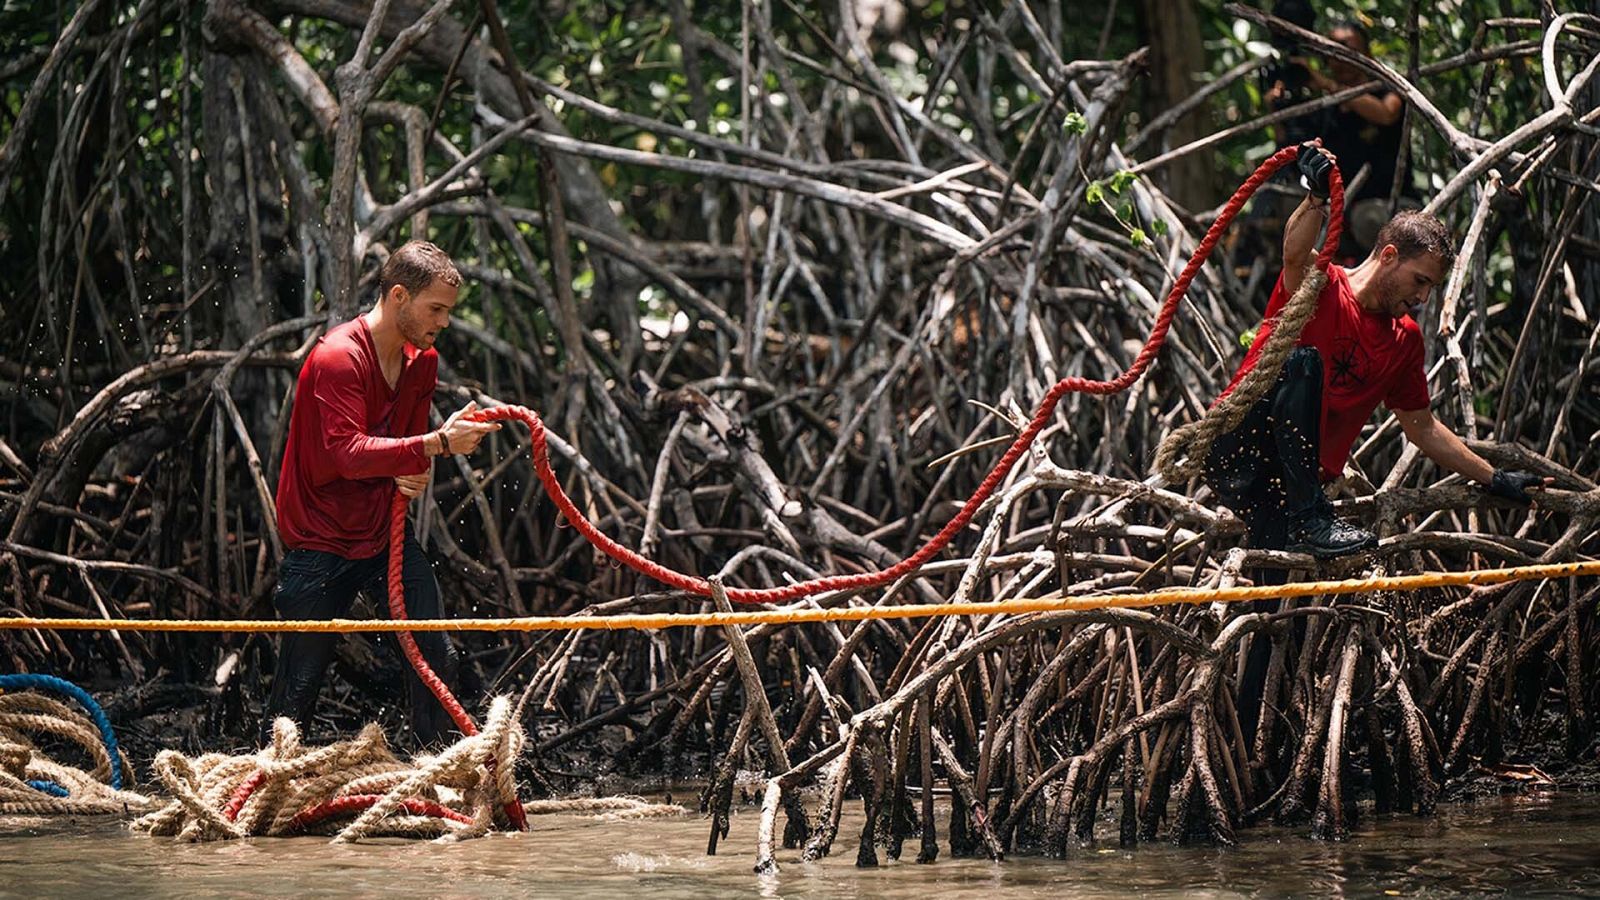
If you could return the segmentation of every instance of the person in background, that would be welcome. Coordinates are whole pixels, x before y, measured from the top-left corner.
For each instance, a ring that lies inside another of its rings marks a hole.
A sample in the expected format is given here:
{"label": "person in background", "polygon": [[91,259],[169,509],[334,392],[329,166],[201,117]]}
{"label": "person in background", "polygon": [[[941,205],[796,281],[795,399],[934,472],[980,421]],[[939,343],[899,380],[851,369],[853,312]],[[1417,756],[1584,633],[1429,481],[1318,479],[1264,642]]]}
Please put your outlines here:
{"label": "person in background", "polygon": [[[1402,95],[1384,85],[1346,100],[1329,110],[1322,134],[1323,146],[1338,159],[1338,167],[1348,189],[1345,200],[1344,230],[1339,251],[1340,262],[1349,265],[1365,257],[1373,247],[1379,229],[1400,209],[1420,207],[1403,184],[1402,201],[1394,210],[1390,208],[1400,155],[1405,105]],[[1310,88],[1325,95],[1339,92],[1373,79],[1369,74],[1349,62],[1333,59],[1328,62],[1328,74],[1310,69]],[[1341,20],[1328,29],[1327,37],[1357,53],[1370,57],[1370,44],[1366,29],[1352,20]]]}

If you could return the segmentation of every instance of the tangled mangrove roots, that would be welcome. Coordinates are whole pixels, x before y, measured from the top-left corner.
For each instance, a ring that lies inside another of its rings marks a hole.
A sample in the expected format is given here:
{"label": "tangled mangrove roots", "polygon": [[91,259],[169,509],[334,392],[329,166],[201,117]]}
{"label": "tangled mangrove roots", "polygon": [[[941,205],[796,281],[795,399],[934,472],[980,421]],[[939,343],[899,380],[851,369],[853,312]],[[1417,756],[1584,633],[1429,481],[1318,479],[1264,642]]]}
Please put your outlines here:
{"label": "tangled mangrove roots", "polygon": [[[94,722],[88,716],[53,697],[33,691],[0,692],[0,816],[47,816],[124,815],[149,808],[155,801],[139,793],[113,787],[113,769],[120,769],[124,781],[132,781],[132,768],[120,753],[112,759]],[[88,769],[59,760],[66,748],[91,765]]]}
{"label": "tangled mangrove roots", "polygon": [[[1037,3],[945,4],[943,14],[866,25],[866,4],[744,4],[731,27],[685,2],[636,5],[641,34],[578,59],[511,46],[491,4],[207,0],[36,11],[33,45],[0,68],[19,105],[0,155],[0,226],[0,568],[6,614],[191,619],[266,615],[283,549],[271,506],[297,367],[320,330],[362,307],[361,278],[401,239],[427,236],[453,254],[470,286],[441,346],[440,409],[526,403],[549,423],[551,462],[577,504],[610,536],[667,565],[744,589],[893,566],[947,522],[1051,383],[1123,370],[1151,328],[1159,299],[1274,125],[1384,84],[1406,98],[1409,154],[1444,185],[1426,201],[1464,236],[1454,270],[1423,316],[1436,415],[1492,462],[1557,478],[1534,512],[1499,507],[1407,449],[1392,418],[1366,430],[1337,489],[1339,509],[1385,537],[1366,565],[1400,572],[1586,558],[1596,548],[1600,325],[1593,23],[1580,15],[1493,19],[1415,46],[1407,75],[1310,34],[1301,45],[1360,67],[1373,82],[1257,116],[1245,85],[1261,61],[1198,59],[1163,96],[1147,50],[1107,20],[1097,47]],[[863,796],[871,813],[856,856],[865,863],[915,837],[919,856],[1067,849],[1093,837],[1103,804],[1120,804],[1120,839],[1228,837],[1268,817],[1339,835],[1362,796],[1384,809],[1429,810],[1450,777],[1534,760],[1551,773],[1594,763],[1595,585],[1585,580],[1237,608],[653,632],[463,637],[469,685],[528,687],[528,746],[546,772],[710,774],[704,805],[720,835],[743,769],[767,771],[761,865],[777,843],[827,853],[846,797]],[[803,600],[826,605],[1143,590],[1311,573],[1312,560],[1240,547],[1242,528],[1202,487],[1146,477],[1163,434],[1200,417],[1234,372],[1272,284],[1282,224],[1264,195],[1201,271],[1146,379],[1114,399],[1070,396],[991,501],[939,559],[886,589]],[[535,494],[522,433],[506,428],[473,457],[444,461],[412,517],[453,611],[519,615],[677,610],[702,603],[605,565]],[[254,733],[273,646],[261,637],[14,632],[0,637],[7,668],[123,685],[106,706],[135,747],[204,746]],[[394,655],[346,641],[323,721],[347,732],[397,706]],[[685,83],[655,91],[621,78],[682,68]],[[172,763],[174,784],[206,797],[201,767]],[[1286,24],[1232,5],[1228,14],[1282,34]],[[952,818],[936,826],[934,796],[949,790]]]}

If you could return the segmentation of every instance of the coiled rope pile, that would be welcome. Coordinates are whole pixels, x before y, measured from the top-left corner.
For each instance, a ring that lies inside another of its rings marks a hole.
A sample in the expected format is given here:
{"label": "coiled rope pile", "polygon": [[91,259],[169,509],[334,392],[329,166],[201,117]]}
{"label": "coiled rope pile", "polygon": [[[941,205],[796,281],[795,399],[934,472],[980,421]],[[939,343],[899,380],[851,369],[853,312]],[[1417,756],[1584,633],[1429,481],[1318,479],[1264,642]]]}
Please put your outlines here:
{"label": "coiled rope pile", "polygon": [[191,841],[331,833],[336,844],[380,836],[431,837],[451,842],[481,836],[509,818],[505,812],[512,803],[522,814],[592,813],[611,818],[681,814],[682,808],[629,797],[584,798],[517,803],[512,767],[524,741],[519,704],[500,696],[493,701],[483,728],[436,755],[421,755],[406,763],[393,754],[376,723],[366,725],[354,739],[315,748],[303,747],[297,726],[286,717],[275,721],[271,746],[250,755],[207,754],[191,759],[174,751],[162,751],[155,759],[156,775],[173,800],[161,809],[133,822],[134,830]]}
{"label": "coiled rope pile", "polygon": [[[144,795],[123,789],[124,777],[132,772],[118,748],[105,715],[89,695],[70,683],[48,675],[0,675],[0,816],[118,815],[146,809],[155,802]],[[63,745],[72,746],[77,754],[92,763],[89,770],[55,760],[52,753]],[[62,695],[78,702],[88,714],[50,695]]]}
{"label": "coiled rope pile", "polygon": [[[516,802],[511,772],[524,740],[516,705],[504,696],[493,701],[484,728],[438,754],[402,761],[391,751],[378,725],[369,723],[354,739],[316,748],[302,746],[297,726],[287,718],[275,721],[272,744],[254,755],[206,754],[192,759],[171,749],[157,754],[154,769],[168,802],[120,787],[132,773],[99,706],[77,686],[48,675],[0,675],[0,813],[7,816],[126,815],[151,811],[131,823],[134,830],[191,841],[303,834],[333,834],[336,843],[383,836],[433,837],[451,841],[480,836],[505,819],[506,805]],[[683,808],[620,796],[533,801],[517,809],[526,814],[587,814],[607,820],[682,814]],[[92,765],[88,770],[56,761],[40,744],[71,744]],[[84,706],[87,715],[42,691],[69,696]]]}

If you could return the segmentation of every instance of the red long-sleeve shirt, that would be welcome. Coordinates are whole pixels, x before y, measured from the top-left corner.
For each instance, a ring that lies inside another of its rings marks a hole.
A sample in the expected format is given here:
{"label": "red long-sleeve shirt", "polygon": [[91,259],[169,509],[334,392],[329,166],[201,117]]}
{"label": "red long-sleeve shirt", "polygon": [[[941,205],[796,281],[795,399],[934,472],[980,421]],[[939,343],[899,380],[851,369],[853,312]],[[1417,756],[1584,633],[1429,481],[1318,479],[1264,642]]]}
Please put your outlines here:
{"label": "red long-sleeve shirt", "polygon": [[430,466],[422,444],[437,378],[438,358],[435,350],[420,351],[408,343],[404,347],[404,364],[393,390],[383,377],[372,334],[363,316],[329,330],[312,349],[300,373],[276,498],[279,531],[286,548],[328,551],[346,559],[366,559],[385,552],[395,476],[420,474]]}

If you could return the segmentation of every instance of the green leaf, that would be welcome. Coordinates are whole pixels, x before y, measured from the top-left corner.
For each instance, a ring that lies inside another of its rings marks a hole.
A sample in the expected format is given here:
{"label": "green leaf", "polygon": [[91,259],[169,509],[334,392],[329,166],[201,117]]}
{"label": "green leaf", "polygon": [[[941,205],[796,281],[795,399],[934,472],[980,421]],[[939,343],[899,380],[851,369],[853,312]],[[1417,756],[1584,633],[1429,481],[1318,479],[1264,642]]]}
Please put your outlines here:
{"label": "green leaf", "polygon": [[1131,245],[1136,248],[1144,246],[1147,242],[1147,238],[1146,234],[1142,228],[1134,228],[1130,233],[1129,238]]}
{"label": "green leaf", "polygon": [[1157,219],[1151,223],[1151,227],[1154,233],[1159,236],[1165,236],[1168,232],[1168,226],[1165,220]]}
{"label": "green leaf", "polygon": [[1134,214],[1132,203],[1124,200],[1117,208],[1117,213],[1119,217],[1125,220],[1133,220]]}
{"label": "green leaf", "polygon": [[1077,135],[1081,135],[1085,133],[1087,128],[1087,122],[1084,116],[1080,112],[1073,111],[1066,114],[1064,124],[1064,129],[1068,134]]}
{"label": "green leaf", "polygon": [[1095,205],[1104,201],[1104,192],[1103,185],[1098,181],[1094,181],[1087,186],[1085,196],[1085,201],[1091,205]]}
{"label": "green leaf", "polygon": [[1238,340],[1241,347],[1248,349],[1255,341],[1257,334],[1256,329],[1249,329],[1240,333]]}
{"label": "green leaf", "polygon": [[1119,195],[1131,184],[1136,180],[1137,175],[1129,170],[1119,170],[1109,179],[1109,187],[1113,194]]}

